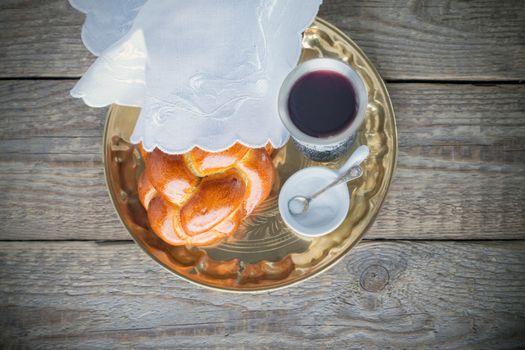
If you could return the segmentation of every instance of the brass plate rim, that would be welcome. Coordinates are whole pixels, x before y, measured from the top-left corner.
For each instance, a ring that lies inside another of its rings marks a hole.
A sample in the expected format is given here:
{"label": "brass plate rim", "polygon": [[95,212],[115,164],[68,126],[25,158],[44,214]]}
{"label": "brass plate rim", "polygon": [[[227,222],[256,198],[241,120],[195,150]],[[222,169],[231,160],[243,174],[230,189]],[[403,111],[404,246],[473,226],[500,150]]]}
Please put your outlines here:
{"label": "brass plate rim", "polygon": [[360,54],[362,58],[370,67],[374,75],[377,79],[385,95],[387,107],[392,116],[393,130],[392,136],[394,145],[393,154],[393,167],[390,176],[385,185],[385,195],[380,200],[376,211],[355,241],[351,244],[335,258],[317,271],[305,276],[299,278],[292,282],[282,285],[267,287],[253,287],[242,289],[238,289],[230,287],[220,287],[203,283],[190,279],[183,275],[171,269],[164,263],[146,249],[141,242],[136,239],[131,229],[124,220],[117,206],[117,200],[114,189],[109,177],[108,160],[107,148],[105,147],[107,143],[110,117],[113,110],[119,107],[118,105],[111,105],[108,110],[105,121],[103,135],[103,150],[102,148],[104,166],[103,168],[106,187],[113,206],[121,223],[128,232],[132,239],[146,254],[167,271],[190,284],[210,290],[235,294],[259,294],[271,291],[277,291],[292,287],[318,276],[323,273],[328,271],[342,260],[362,239],[376,219],[381,209],[388,194],[395,173],[397,168],[398,148],[398,134],[395,113],[390,96],[383,79],[371,61],[358,45],[348,36],[334,25],[320,17],[316,17],[314,24],[317,22],[327,27],[350,43],[356,51]]}

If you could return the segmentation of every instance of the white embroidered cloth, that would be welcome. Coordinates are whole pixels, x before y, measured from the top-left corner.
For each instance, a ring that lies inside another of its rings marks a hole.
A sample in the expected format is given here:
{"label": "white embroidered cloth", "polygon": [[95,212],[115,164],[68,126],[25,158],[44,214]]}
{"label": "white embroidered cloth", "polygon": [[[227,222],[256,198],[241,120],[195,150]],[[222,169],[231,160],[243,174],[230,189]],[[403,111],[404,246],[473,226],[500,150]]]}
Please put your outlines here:
{"label": "white embroidered cloth", "polygon": [[270,141],[275,148],[285,144],[289,136],[278,116],[277,99],[280,86],[286,76],[296,65],[301,52],[301,33],[315,19],[321,0],[110,0],[69,0],[73,6],[86,14],[86,19],[82,32],[82,39],[89,50],[99,56],[71,92],[72,96],[82,98],[89,106],[100,107],[114,103],[142,107],[141,112],[131,139],[135,143],[142,142],[148,152],[156,147],[167,153],[184,153],[196,146],[208,151],[221,151],[238,142],[250,147],[261,147]]}

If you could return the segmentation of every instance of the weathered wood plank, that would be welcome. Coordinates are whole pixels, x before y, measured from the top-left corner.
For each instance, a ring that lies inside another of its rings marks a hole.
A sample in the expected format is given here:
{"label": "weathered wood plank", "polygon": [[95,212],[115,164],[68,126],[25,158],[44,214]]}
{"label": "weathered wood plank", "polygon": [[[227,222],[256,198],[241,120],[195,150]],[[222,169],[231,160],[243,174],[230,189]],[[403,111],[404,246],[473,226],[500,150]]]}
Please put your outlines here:
{"label": "weathered wood plank", "polygon": [[525,2],[519,0],[503,1],[486,0],[464,1],[420,0],[360,0],[356,1],[335,0],[324,2],[319,15],[331,21],[354,39],[377,66],[386,79],[484,80],[495,79],[523,79],[525,75]]}
{"label": "weathered wood plank", "polygon": [[0,76],[4,77],[49,76],[81,76],[95,58],[83,45],[80,36],[81,26],[84,19],[83,14],[73,9],[66,0],[40,0],[36,1],[18,0],[8,0],[0,2]]}
{"label": "weathered wood plank", "polygon": [[[367,238],[448,239],[504,239],[525,237],[525,126],[525,85],[493,86],[427,84],[390,84],[389,88],[396,108],[399,133],[399,159],[397,171],[387,200]],[[106,109],[92,109],[69,97],[68,92],[74,82],[62,81],[6,81],[0,83],[0,218],[3,223],[0,239],[16,240],[35,239],[130,239],[116,216],[106,192],[103,175],[101,141]]]}
{"label": "weathered wood plank", "polygon": [[[387,79],[403,79],[504,80],[525,79],[525,4],[522,0],[496,1],[492,0],[456,1],[360,0],[356,1],[334,0],[325,0],[319,15],[335,24],[352,37],[365,51]],[[80,29],[84,16],[70,7],[66,0],[3,0],[0,5],[0,77],[51,76],[80,76],[93,60],[93,56],[83,47],[80,38]]]}
{"label": "weathered wood plank", "polygon": [[171,275],[153,262],[133,244],[98,244],[87,242],[42,243],[36,242],[0,243],[0,345],[4,348],[66,349],[95,348],[272,348],[419,349],[517,349],[525,345],[525,242],[398,242],[363,242],[332,270],[298,286],[283,290],[255,295],[241,295],[221,293],[198,288]]}
{"label": "weathered wood plank", "polygon": [[525,233],[525,150],[525,86],[490,86],[426,84],[390,84],[389,88],[396,112],[399,135],[399,160],[391,192],[369,237],[394,237],[388,233],[395,226],[396,238],[435,239],[466,238],[523,238]]}
{"label": "weathered wood plank", "polygon": [[0,83],[0,179],[0,220],[4,223],[0,235],[0,239],[129,239],[113,209],[106,190],[102,162],[102,133],[107,109],[90,109],[80,101],[69,97],[69,91],[74,82],[68,81],[10,81]]}

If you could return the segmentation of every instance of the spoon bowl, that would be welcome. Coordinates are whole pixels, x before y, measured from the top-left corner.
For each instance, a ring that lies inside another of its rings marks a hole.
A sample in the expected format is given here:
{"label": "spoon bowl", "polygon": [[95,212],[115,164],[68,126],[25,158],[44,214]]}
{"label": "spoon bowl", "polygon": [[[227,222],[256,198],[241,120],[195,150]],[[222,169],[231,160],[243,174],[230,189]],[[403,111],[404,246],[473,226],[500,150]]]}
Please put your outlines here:
{"label": "spoon bowl", "polygon": [[311,200],[311,198],[299,195],[292,197],[288,202],[288,208],[291,214],[294,215],[300,215],[305,213],[309,208],[309,204]]}

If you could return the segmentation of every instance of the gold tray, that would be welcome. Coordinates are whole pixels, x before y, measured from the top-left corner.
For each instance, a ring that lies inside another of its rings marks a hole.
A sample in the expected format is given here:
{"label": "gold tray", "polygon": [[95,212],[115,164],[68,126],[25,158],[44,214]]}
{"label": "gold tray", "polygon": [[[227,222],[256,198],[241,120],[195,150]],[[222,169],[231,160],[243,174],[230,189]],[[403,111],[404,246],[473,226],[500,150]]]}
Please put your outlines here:
{"label": "gold tray", "polygon": [[[143,168],[138,150],[128,142],[140,110],[135,108],[114,105],[109,109],[104,136],[104,159],[107,185],[114,205],[123,223],[139,246],[157,262],[183,279],[210,288],[228,291],[247,292],[268,290],[290,286],[326,270],[340,260],[361,238],[373,222],[386,196],[396,163],[397,149],[397,135],[393,108],[384,83],[372,64],[356,44],[334,26],[319,18],[304,33],[301,61],[319,57],[330,57],[339,59],[353,66],[363,77],[369,92],[369,101],[364,125],[359,132],[355,143],[347,156],[359,145],[366,144],[370,149],[370,156],[363,165],[364,176],[348,185],[351,195],[350,210],[343,224],[331,234],[318,238],[308,240],[295,235],[284,223],[279,214],[277,200],[280,187],[290,175],[302,168],[318,164],[304,158],[291,143],[274,153],[273,158],[278,174],[276,183],[269,198],[245,221],[234,236],[214,247],[204,248],[173,247],[163,242],[150,230],[145,212],[137,197],[137,180]],[[342,161],[327,164],[336,168]]]}

